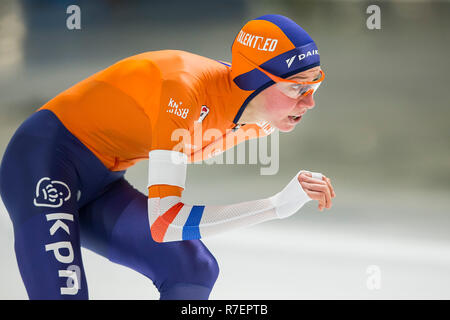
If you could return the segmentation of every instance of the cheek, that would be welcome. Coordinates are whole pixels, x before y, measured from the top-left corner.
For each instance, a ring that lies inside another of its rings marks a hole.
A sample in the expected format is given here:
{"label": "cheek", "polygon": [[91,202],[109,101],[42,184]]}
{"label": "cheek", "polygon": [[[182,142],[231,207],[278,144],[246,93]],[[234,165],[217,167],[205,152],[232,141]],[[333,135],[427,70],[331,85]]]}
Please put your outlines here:
{"label": "cheek", "polygon": [[266,100],[265,108],[267,113],[271,116],[272,119],[278,119],[286,117],[289,113],[295,106],[296,100],[291,99],[285,95],[275,88],[275,86],[272,86],[267,89]]}

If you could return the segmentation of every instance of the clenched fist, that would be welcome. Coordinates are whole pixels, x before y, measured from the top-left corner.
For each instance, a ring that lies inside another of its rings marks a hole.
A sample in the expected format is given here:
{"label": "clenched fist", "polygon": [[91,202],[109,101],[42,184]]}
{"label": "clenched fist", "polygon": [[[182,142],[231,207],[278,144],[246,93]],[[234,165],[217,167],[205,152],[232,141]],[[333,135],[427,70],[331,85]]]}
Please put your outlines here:
{"label": "clenched fist", "polygon": [[318,200],[319,204],[318,209],[322,211],[324,207],[328,209],[332,207],[332,200],[335,196],[334,188],[331,183],[330,179],[323,175],[321,175],[321,179],[318,177],[313,177],[312,173],[307,171],[302,171],[297,177],[298,180],[306,194],[313,200]]}

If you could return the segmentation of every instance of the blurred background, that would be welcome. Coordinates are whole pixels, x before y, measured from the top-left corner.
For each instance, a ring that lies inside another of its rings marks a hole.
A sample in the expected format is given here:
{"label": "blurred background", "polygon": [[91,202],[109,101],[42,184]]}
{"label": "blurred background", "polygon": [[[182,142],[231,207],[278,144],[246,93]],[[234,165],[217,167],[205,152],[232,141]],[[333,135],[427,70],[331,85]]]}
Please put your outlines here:
{"label": "blurred background", "polygon": [[[184,199],[189,203],[225,204],[267,197],[281,190],[299,169],[321,172],[331,178],[337,195],[330,210],[318,211],[316,202],[310,202],[291,218],[255,226],[203,240],[220,264],[221,272],[210,299],[450,299],[450,108],[447,90],[450,67],[449,57],[450,1],[312,1],[290,0],[262,1],[250,0],[210,1],[148,1],[100,0],[92,1],[36,0],[1,0],[0,5],[0,156],[18,126],[41,105],[75,83],[125,57],[146,51],[165,49],[179,49],[216,59],[231,61],[231,42],[246,21],[264,14],[280,14],[288,16],[308,31],[318,45],[327,78],[316,95],[316,107],[307,114],[293,132],[280,134],[280,167],[277,175],[259,175],[261,165],[194,165],[189,168]],[[152,282],[137,273],[83,249],[83,256],[91,299],[158,299],[159,295]],[[12,225],[4,206],[0,202],[0,299],[27,299],[27,294],[21,280],[14,254]],[[148,164],[144,161],[129,169],[126,176],[133,185],[145,193]],[[366,7],[375,3],[381,8],[381,30],[368,30]],[[68,30],[66,8],[75,3],[81,8],[81,30]],[[368,285],[375,275],[380,280],[378,288]]]}

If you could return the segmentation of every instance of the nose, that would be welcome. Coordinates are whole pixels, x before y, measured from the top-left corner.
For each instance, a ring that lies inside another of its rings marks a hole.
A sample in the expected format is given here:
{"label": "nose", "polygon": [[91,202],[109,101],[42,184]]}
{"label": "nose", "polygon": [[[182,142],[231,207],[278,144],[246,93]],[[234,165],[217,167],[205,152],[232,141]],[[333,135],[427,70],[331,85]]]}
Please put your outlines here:
{"label": "nose", "polygon": [[307,107],[309,109],[313,108],[315,106],[315,102],[313,96],[313,94],[309,94],[307,95],[302,97],[299,102],[298,104],[303,107]]}

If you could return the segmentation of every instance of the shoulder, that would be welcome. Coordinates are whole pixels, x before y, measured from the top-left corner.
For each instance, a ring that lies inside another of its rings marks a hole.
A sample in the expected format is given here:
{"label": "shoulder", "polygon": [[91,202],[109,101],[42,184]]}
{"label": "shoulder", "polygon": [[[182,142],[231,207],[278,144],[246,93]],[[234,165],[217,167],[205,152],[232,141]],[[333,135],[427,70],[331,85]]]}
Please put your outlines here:
{"label": "shoulder", "polygon": [[162,91],[161,98],[167,101],[174,97],[179,98],[181,102],[185,100],[195,108],[199,107],[206,100],[206,96],[220,91],[219,85],[226,74],[227,66],[218,61],[195,54],[184,51],[174,50],[165,50],[160,52],[162,56],[158,63],[161,73],[161,85]]}

